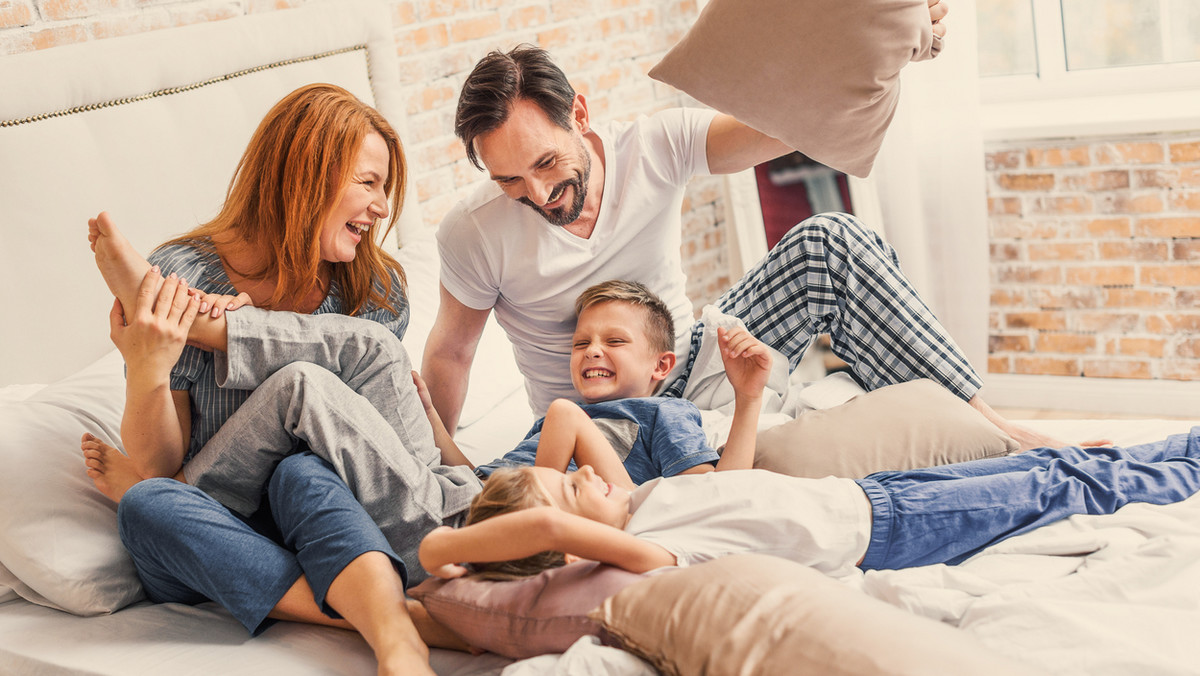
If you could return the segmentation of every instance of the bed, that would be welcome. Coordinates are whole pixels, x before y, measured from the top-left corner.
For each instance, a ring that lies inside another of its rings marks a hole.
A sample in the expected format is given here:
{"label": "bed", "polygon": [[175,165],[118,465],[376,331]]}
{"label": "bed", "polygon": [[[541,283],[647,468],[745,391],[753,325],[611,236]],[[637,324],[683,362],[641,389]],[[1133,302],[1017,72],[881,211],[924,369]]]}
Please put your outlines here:
{"label": "bed", "polygon": [[[211,603],[194,607],[146,603],[115,533],[115,508],[91,487],[78,454],[78,437],[85,429],[116,443],[123,398],[122,364],[106,336],[109,298],[85,244],[85,219],[106,208],[142,252],[215,213],[239,153],[268,106],[303,82],[336,82],[379,107],[405,139],[405,109],[387,10],[369,0],[344,0],[0,58],[0,155],[0,274],[9,293],[0,346],[6,354],[0,372],[0,672],[22,674],[222,673],[371,674],[377,668],[364,641],[350,632],[280,622],[252,640],[228,614]],[[1132,506],[1111,517],[1071,519],[1005,543],[955,568],[937,566],[833,581],[816,620],[833,618],[837,607],[858,607],[878,622],[850,622],[837,639],[803,623],[771,638],[789,645],[818,643],[826,673],[901,673],[897,636],[912,645],[969,652],[1005,673],[1124,674],[1195,674],[1190,639],[1200,631],[1200,499],[1165,507]],[[439,674],[630,673],[724,673],[714,660],[694,669],[686,661],[704,650],[684,643],[740,619],[697,611],[674,635],[640,647],[648,662],[602,645],[592,636],[514,653],[567,652],[524,660],[433,650],[432,664]],[[520,440],[532,420],[507,341],[493,322],[484,334],[457,438],[474,461],[487,461]],[[414,313],[405,342],[418,364],[437,300],[437,250],[415,199],[410,199],[393,245],[409,276]],[[1048,421],[1037,425],[1064,438],[1111,437],[1124,444],[1188,430],[1189,421]],[[527,649],[549,625],[525,625]],[[641,580],[617,586],[637,598]],[[608,624],[603,632],[611,644],[620,627]]]}

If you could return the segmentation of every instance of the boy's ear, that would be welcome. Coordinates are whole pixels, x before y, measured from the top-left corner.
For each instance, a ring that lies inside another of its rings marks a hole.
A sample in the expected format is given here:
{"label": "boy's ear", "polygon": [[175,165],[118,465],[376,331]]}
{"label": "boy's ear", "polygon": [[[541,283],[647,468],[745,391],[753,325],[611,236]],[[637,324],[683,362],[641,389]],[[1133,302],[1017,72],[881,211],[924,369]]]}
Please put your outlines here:
{"label": "boy's ear", "polygon": [[652,375],[652,381],[656,382],[665,379],[670,373],[676,364],[677,358],[675,352],[663,352],[658,356],[656,365]]}
{"label": "boy's ear", "polygon": [[567,564],[571,564],[583,560],[582,557],[568,553],[564,553],[564,559]]}

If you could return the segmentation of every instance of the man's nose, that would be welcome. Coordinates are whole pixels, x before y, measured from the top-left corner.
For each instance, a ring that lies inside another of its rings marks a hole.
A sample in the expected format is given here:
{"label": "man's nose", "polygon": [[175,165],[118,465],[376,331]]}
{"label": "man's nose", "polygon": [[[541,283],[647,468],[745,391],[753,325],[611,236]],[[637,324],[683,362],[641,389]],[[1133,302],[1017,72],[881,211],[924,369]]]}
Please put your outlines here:
{"label": "man's nose", "polygon": [[553,191],[553,185],[549,182],[536,179],[530,179],[526,181],[528,195],[529,199],[539,206],[544,206],[548,201],[549,196]]}

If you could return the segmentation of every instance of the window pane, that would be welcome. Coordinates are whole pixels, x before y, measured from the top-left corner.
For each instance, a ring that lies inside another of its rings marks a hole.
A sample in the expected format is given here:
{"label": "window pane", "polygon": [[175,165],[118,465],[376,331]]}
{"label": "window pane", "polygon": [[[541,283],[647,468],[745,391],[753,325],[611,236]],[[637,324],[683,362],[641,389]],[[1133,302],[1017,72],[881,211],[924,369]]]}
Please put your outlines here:
{"label": "window pane", "polygon": [[1172,0],[1169,7],[1169,11],[1166,58],[1168,62],[1200,61],[1200,0]]}
{"label": "window pane", "polygon": [[979,38],[979,71],[981,76],[991,76],[1037,74],[1037,62],[1033,28],[1032,0],[988,0],[977,4],[977,18]]}
{"label": "window pane", "polygon": [[1200,3],[1196,0],[1061,0],[1068,70],[1075,70],[1123,66],[1157,64],[1197,60],[1200,56]]}

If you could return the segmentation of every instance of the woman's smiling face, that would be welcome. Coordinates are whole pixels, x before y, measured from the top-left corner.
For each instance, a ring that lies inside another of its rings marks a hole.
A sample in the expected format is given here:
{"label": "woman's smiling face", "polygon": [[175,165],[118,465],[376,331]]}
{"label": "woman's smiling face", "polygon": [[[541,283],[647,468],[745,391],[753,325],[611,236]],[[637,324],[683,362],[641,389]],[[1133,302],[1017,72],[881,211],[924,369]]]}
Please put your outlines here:
{"label": "woman's smiling face", "polygon": [[389,211],[388,196],[385,187],[388,177],[390,156],[385,140],[377,133],[372,132],[365,137],[355,157],[353,170],[347,183],[342,189],[337,203],[324,222],[319,237],[320,255],[323,262],[351,262],[356,254],[356,248],[363,236],[371,236],[370,228],[378,220],[387,218]]}

